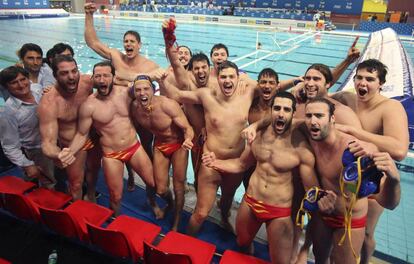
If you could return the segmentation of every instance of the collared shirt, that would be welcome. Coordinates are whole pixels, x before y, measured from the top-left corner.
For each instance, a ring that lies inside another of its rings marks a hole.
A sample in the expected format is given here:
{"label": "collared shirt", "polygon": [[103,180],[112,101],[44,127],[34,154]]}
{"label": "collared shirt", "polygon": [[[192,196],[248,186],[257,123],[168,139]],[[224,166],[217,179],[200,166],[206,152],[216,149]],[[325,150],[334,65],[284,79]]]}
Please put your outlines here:
{"label": "collared shirt", "polygon": [[4,152],[11,162],[19,166],[24,167],[34,165],[33,161],[27,159],[23,153],[22,148],[32,149],[41,148],[41,140],[39,128],[39,122],[37,114],[37,110],[38,104],[42,95],[42,87],[38,84],[31,84],[31,91],[35,99],[36,103],[30,103],[24,102],[13,96],[11,96],[6,100],[5,105],[0,117],[0,140]]}
{"label": "collared shirt", "polygon": [[56,79],[54,78],[52,69],[50,68],[48,64],[44,63],[41,68],[39,72],[38,79],[38,83],[40,84],[43,89],[49,86],[53,86],[56,82]]}

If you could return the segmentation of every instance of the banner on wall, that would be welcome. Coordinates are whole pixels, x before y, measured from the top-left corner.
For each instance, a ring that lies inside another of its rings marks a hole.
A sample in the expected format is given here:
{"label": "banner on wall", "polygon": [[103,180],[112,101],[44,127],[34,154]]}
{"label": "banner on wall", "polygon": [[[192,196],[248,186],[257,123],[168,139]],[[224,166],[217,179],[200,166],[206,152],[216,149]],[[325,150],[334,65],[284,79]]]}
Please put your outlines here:
{"label": "banner on wall", "polygon": [[362,12],[371,13],[381,13],[385,14],[387,10],[387,7],[388,1],[378,0],[364,0],[363,5]]}
{"label": "banner on wall", "polygon": [[0,3],[0,9],[40,9],[49,8],[49,0],[2,0]]}

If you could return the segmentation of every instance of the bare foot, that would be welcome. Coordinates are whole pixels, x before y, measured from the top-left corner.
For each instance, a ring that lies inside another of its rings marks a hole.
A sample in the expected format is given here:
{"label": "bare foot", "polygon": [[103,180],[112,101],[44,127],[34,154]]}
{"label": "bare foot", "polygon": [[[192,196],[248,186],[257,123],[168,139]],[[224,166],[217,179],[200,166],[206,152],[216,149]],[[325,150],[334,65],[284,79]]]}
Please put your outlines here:
{"label": "bare foot", "polygon": [[135,186],[134,177],[133,175],[128,177],[127,186],[127,191],[130,192],[131,192],[135,190]]}

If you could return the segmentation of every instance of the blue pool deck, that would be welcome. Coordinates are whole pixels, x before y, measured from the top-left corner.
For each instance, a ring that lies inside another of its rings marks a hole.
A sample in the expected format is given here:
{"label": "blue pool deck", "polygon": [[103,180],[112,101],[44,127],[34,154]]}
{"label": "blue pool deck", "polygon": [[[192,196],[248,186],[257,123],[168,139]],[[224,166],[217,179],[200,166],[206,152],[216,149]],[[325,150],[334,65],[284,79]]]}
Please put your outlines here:
{"label": "blue pool deck", "polygon": [[[237,62],[239,66],[247,65],[244,69],[254,80],[262,68],[269,67],[275,69],[282,80],[303,74],[312,63],[319,62],[324,63],[331,67],[335,67],[345,56],[356,35],[362,35],[357,46],[362,49],[367,41],[366,33],[350,32],[344,32],[340,35],[323,33],[319,34],[308,33],[303,37],[294,32],[277,32],[266,29],[232,26],[186,23],[182,23],[177,26],[177,39],[179,44],[186,45],[192,48],[193,53],[202,51],[208,55],[212,46],[220,42],[228,46],[230,53],[229,59]],[[67,42],[74,48],[77,61],[82,72],[87,73],[91,71],[93,65],[102,60],[99,56],[87,47],[83,38],[84,21],[82,17],[70,18],[18,20],[0,20],[0,69],[12,65],[17,61],[16,50],[25,43],[29,42],[38,43],[43,49],[44,53],[58,42]],[[396,258],[402,262],[414,263],[414,201],[413,197],[414,189],[414,152],[410,152],[412,156],[399,163],[400,167],[402,187],[402,198],[399,207],[392,211],[385,210],[376,228],[377,251],[381,254],[389,255]],[[168,62],[165,56],[160,20],[130,20],[107,17],[95,19],[95,26],[99,37],[101,41],[114,48],[122,49],[122,37],[125,31],[131,29],[138,31],[141,35],[143,45],[141,49],[142,54],[157,62],[162,67],[168,67]],[[261,52],[241,58],[246,55],[254,53],[257,37],[262,44],[264,50],[277,51],[274,55],[261,59],[265,55]],[[402,43],[414,64],[414,40],[406,38]],[[334,92],[351,70],[347,69],[345,73],[332,88]],[[189,182],[192,182],[192,170],[189,166],[188,173]],[[238,193],[238,201],[243,193],[242,188]],[[387,262],[395,263],[396,259],[391,259]],[[292,46],[297,46],[294,50],[288,51]],[[0,97],[0,106],[5,102]],[[275,39],[280,47],[275,46]]]}

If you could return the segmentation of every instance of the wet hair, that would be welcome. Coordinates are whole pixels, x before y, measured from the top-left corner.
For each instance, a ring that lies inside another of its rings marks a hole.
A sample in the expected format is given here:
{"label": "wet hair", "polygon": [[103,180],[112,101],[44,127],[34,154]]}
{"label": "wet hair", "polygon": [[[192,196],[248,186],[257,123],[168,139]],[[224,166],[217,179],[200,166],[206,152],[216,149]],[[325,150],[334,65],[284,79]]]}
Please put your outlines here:
{"label": "wet hair", "polygon": [[236,70],[237,75],[239,75],[239,71],[238,66],[234,63],[230,61],[225,61],[219,65],[218,70],[218,74],[223,70],[228,68],[232,68]]}
{"label": "wet hair", "polygon": [[358,64],[356,71],[357,72],[360,70],[365,69],[369,72],[371,73],[376,72],[380,82],[380,84],[384,84],[386,81],[387,70],[387,66],[382,63],[381,61],[374,59],[368,59]]}
{"label": "wet hair", "polygon": [[294,113],[296,110],[296,99],[293,94],[289,93],[291,92],[283,91],[278,91],[278,92],[274,94],[270,100],[269,105],[271,107],[272,107],[276,98],[286,98],[291,100],[292,102],[292,109]]}
{"label": "wet hair", "polygon": [[58,55],[65,51],[67,49],[69,50],[73,58],[74,54],[74,52],[72,47],[70,45],[63,43],[58,43],[54,45],[52,49],[54,50],[56,56],[57,55]]}
{"label": "wet hair", "polygon": [[96,63],[93,67],[93,72],[91,73],[95,74],[95,68],[98,67],[110,67],[111,69],[112,76],[113,75],[115,75],[115,69],[111,62],[112,61],[107,60],[100,62]]}
{"label": "wet hair", "polygon": [[29,72],[23,68],[21,67],[13,66],[11,66],[4,69],[0,72],[0,83],[3,87],[7,88],[8,86],[7,84],[17,78],[17,77],[19,73],[28,78],[29,78]]}
{"label": "wet hair", "polygon": [[307,106],[308,105],[314,103],[323,103],[327,105],[329,110],[329,118],[334,114],[335,110],[335,105],[329,100],[323,97],[317,96],[317,97],[310,99],[305,105],[306,108]]}
{"label": "wet hair", "polygon": [[306,71],[305,76],[307,72],[312,69],[319,71],[324,77],[327,84],[331,84],[332,86],[333,77],[332,73],[328,66],[324,64],[316,63],[314,64],[312,64]]}
{"label": "wet hair", "polygon": [[266,76],[270,77],[274,77],[277,83],[279,82],[279,78],[277,73],[272,69],[270,68],[265,68],[259,73],[258,78],[258,82],[262,77]]}
{"label": "wet hair", "polygon": [[208,65],[208,67],[210,67],[210,63],[209,59],[204,53],[200,52],[201,53],[197,53],[192,56],[188,64],[188,70],[192,70],[194,62],[197,62],[206,61]]}
{"label": "wet hair", "polygon": [[212,48],[210,52],[210,56],[211,58],[214,51],[215,50],[221,49],[225,49],[227,56],[227,57],[229,56],[229,52],[227,46],[221,43],[217,43],[219,44],[215,44]]}
{"label": "wet hair", "polygon": [[192,53],[191,49],[187,46],[183,45],[181,45],[177,48],[184,48],[188,49],[189,52],[191,57],[192,57]]}
{"label": "wet hair", "polygon": [[59,55],[55,57],[52,62],[52,68],[53,74],[56,79],[59,64],[62,62],[74,62],[77,67],[77,63],[76,60],[71,56]]}
{"label": "wet hair", "polygon": [[32,51],[34,51],[38,53],[43,57],[43,52],[40,46],[36,44],[32,43],[27,43],[23,45],[17,53],[18,56],[22,61],[27,52]]}
{"label": "wet hair", "polygon": [[138,42],[139,44],[141,41],[140,34],[138,32],[131,30],[127,31],[126,31],[123,37],[124,40],[126,36],[129,35],[133,35],[136,39]]}

